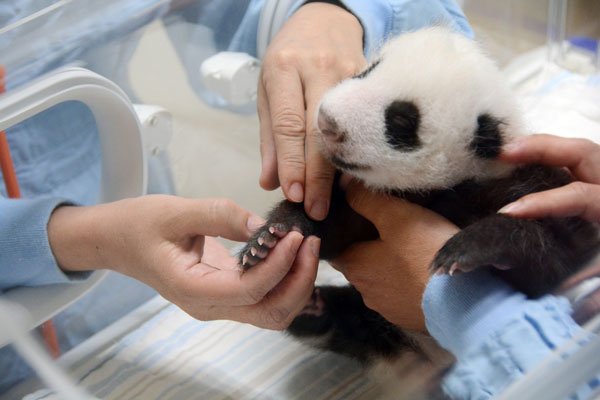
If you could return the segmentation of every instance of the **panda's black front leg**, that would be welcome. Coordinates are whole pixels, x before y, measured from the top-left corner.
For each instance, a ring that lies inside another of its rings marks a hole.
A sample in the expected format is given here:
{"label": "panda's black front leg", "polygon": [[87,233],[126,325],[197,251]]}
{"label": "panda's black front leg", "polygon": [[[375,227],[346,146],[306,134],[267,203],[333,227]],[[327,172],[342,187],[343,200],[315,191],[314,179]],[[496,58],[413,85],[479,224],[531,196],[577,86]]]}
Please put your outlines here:
{"label": "panda's black front leg", "polygon": [[[492,266],[494,272],[519,290],[530,296],[535,297],[547,293],[560,283],[570,274],[580,267],[593,254],[583,254],[587,244],[579,242],[577,238],[597,238],[591,225],[577,219],[550,220],[533,220],[521,219],[495,213],[466,227],[448,240],[435,257],[431,267],[432,272],[442,271],[451,274],[470,271],[483,266]],[[570,237],[575,240],[564,240]]]}
{"label": "panda's black front leg", "polygon": [[298,231],[306,237],[313,235],[321,238],[320,258],[326,260],[335,259],[345,248],[358,241],[377,239],[378,235],[376,228],[367,220],[352,210],[345,200],[345,193],[340,189],[336,179],[332,191],[330,211],[326,219],[322,221],[314,221],[306,215],[303,203],[293,203],[285,200],[276,205],[269,214],[266,222],[250,239],[239,254],[239,263],[246,269],[250,268],[266,258],[279,239],[292,230]]}

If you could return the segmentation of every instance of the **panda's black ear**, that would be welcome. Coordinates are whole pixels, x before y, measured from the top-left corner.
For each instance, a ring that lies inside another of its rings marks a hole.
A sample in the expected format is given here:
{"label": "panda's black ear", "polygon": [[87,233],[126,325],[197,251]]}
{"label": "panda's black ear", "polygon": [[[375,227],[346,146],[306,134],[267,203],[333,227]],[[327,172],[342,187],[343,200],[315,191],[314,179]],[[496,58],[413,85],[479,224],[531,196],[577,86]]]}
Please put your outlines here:
{"label": "panda's black ear", "polygon": [[502,133],[500,127],[503,123],[502,121],[488,114],[480,114],[477,119],[477,127],[471,142],[471,147],[478,157],[488,159],[495,158],[499,155],[503,142]]}
{"label": "panda's black ear", "polygon": [[385,137],[389,145],[396,150],[403,151],[411,151],[415,150],[421,145],[418,136],[418,131],[420,120],[420,115],[418,107],[413,103],[409,101],[394,101],[385,109],[385,124],[386,128]]}

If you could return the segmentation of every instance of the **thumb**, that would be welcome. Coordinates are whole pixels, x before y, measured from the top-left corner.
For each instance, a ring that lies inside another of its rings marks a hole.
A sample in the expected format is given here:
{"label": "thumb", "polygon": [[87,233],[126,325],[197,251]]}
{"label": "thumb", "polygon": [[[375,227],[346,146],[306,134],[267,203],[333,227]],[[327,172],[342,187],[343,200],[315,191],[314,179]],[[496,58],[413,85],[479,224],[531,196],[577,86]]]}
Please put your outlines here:
{"label": "thumb", "polygon": [[265,222],[262,218],[241,207],[231,200],[223,198],[214,198],[212,199],[206,199],[188,200],[187,206],[186,219],[180,223],[185,224],[184,229],[195,234],[208,236],[219,237],[217,236],[236,241],[245,241]]}
{"label": "thumb", "polygon": [[346,193],[346,198],[351,208],[374,224],[381,235],[388,227],[392,227],[400,221],[404,220],[408,214],[413,213],[415,208],[420,208],[420,207],[398,197],[382,193],[373,192],[369,190],[356,180],[352,180],[347,186]]}

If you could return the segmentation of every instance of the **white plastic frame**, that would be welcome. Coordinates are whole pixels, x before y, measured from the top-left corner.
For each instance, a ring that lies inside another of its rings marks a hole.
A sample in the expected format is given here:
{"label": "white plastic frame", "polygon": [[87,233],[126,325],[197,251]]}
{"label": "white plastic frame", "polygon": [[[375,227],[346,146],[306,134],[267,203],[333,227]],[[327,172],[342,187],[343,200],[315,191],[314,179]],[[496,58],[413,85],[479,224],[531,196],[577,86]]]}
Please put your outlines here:
{"label": "white plastic frame", "polygon": [[[67,68],[53,72],[14,90],[8,91],[0,96],[0,130],[6,129],[57,104],[69,101],[80,101],[88,106],[96,119],[101,147],[102,171],[98,203],[110,202],[129,197],[135,197],[145,194],[147,186],[147,167],[140,122],[127,95],[115,84],[104,77],[82,68]],[[27,320],[27,328],[31,329],[52,317],[77,299],[103,278],[106,272],[96,272],[85,282],[78,284],[65,284],[13,289],[3,294],[3,298],[19,304],[29,313]],[[9,339],[0,328],[0,346],[8,343]]]}

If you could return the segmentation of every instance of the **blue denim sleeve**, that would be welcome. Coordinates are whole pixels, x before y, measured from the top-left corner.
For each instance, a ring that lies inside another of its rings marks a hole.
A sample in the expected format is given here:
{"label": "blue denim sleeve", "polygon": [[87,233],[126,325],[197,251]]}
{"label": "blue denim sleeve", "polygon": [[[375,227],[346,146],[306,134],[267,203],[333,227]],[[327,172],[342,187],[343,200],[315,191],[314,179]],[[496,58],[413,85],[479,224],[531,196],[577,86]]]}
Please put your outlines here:
{"label": "blue denim sleeve", "polygon": [[501,392],[544,359],[550,356],[555,348],[581,331],[580,327],[570,318],[571,306],[565,298],[548,295],[536,300],[529,299],[486,271],[482,270],[451,277],[446,275],[433,277],[426,288],[423,300],[423,310],[425,314],[427,328],[433,337],[445,348],[455,355],[457,363],[446,377],[443,384],[445,392],[452,398],[463,399],[470,398],[487,399]]}
{"label": "blue denim sleeve", "polygon": [[[436,24],[444,24],[472,39],[474,36],[465,16],[460,8],[454,0],[341,0],[340,2],[360,20],[364,30],[364,44],[365,54],[367,58],[376,52],[381,45],[390,37],[405,32]],[[303,1],[295,5],[292,12],[302,5]]]}

